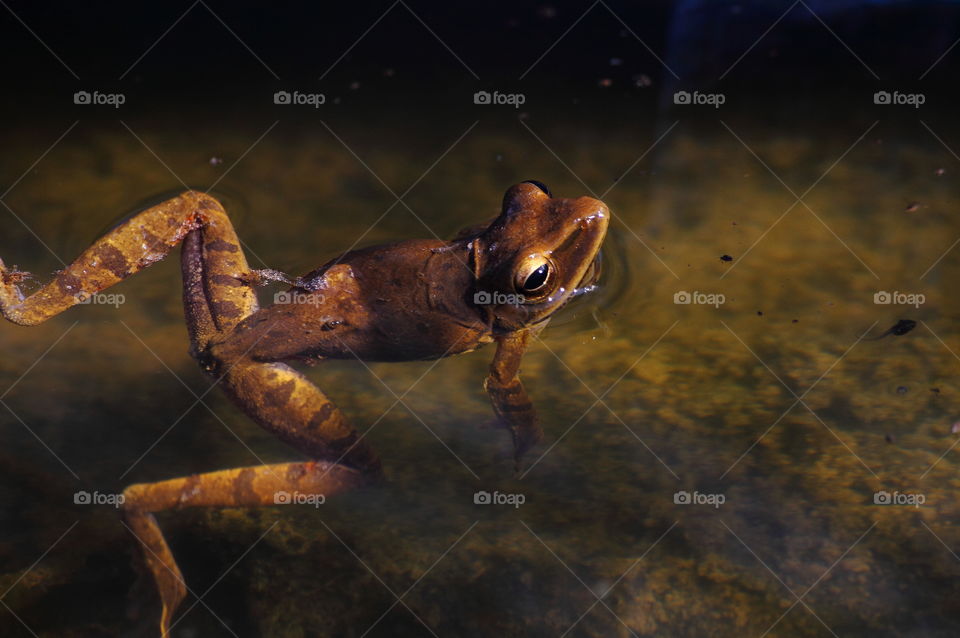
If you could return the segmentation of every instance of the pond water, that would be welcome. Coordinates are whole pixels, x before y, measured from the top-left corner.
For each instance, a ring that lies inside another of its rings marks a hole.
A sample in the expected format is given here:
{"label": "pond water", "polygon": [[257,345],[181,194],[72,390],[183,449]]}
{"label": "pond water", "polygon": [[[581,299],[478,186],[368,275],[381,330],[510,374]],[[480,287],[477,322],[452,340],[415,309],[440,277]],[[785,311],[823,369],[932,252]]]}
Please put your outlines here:
{"label": "pond water", "polygon": [[[668,112],[640,124],[624,112],[604,122],[563,118],[446,119],[428,128],[345,116],[306,126],[270,117],[182,129],[175,120],[81,122],[27,173],[22,174],[69,125],[38,127],[9,137],[0,170],[7,185],[0,256],[44,280],[127,212],[188,185],[214,188],[234,220],[252,265],[302,274],[347,248],[415,237],[446,236],[496,214],[504,189],[522,179],[540,179],[560,196],[596,195],[613,210],[600,290],[564,309],[524,358],[522,373],[547,435],[514,475],[508,437],[496,428],[481,385],[492,349],[434,362],[377,364],[335,360],[307,370],[382,455],[387,484],[329,499],[322,505],[162,513],[159,518],[191,589],[173,636],[830,636],[954,636],[960,621],[957,434],[950,427],[960,419],[960,302],[949,284],[960,274],[957,174],[960,131],[944,117],[898,123],[855,112],[839,122],[760,123],[745,116],[679,121]],[[157,598],[149,583],[138,580],[130,541],[114,507],[74,504],[76,491],[114,494],[130,483],[303,457],[262,431],[214,389],[188,356],[177,259],[171,258],[111,289],[123,303],[77,307],[34,329],[0,324],[2,396],[0,582],[4,605],[42,636],[154,635]],[[522,504],[476,504],[478,491],[522,496]],[[0,614],[0,634],[31,635],[11,614]],[[913,331],[876,338],[903,318],[917,322]]]}

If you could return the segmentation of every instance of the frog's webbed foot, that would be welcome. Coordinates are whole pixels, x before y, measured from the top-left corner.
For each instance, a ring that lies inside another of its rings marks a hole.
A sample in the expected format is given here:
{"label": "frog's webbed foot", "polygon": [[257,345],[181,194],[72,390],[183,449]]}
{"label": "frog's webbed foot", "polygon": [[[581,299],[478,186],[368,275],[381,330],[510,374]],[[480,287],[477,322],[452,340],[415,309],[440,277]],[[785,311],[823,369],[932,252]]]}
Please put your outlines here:
{"label": "frog's webbed foot", "polygon": [[294,462],[224,470],[147,484],[132,485],[124,491],[123,512],[127,527],[137,541],[147,567],[158,589],[162,605],[160,624],[161,636],[168,637],[175,612],[189,592],[176,562],[154,516],[156,512],[189,507],[249,507],[290,504],[300,502],[323,502],[327,497],[369,483],[370,475],[337,464],[320,462]]}
{"label": "frog's webbed foot", "polygon": [[281,271],[273,269],[254,269],[240,276],[243,283],[253,286],[265,286],[271,283],[276,282],[284,283],[290,285],[295,285],[296,279]]}
{"label": "frog's webbed foot", "polygon": [[9,268],[5,266],[4,262],[0,258],[0,280],[3,286],[17,286],[24,280],[34,278],[31,273],[21,270],[15,265]]}
{"label": "frog's webbed foot", "polygon": [[31,276],[29,273],[18,270],[16,266],[9,268],[5,266],[4,262],[0,258],[0,310],[10,307],[14,307],[22,302],[23,296],[19,288],[20,283]]}

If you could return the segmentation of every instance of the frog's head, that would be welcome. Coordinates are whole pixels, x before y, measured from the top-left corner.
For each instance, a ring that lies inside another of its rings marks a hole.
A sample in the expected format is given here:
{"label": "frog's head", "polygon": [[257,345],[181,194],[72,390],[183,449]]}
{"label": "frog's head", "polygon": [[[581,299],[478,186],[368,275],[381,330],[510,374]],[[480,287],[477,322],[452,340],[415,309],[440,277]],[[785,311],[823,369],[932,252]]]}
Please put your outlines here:
{"label": "frog's head", "polygon": [[475,284],[469,299],[492,318],[495,331],[512,331],[545,321],[572,297],[592,285],[599,275],[599,251],[609,223],[609,209],[599,200],[587,197],[572,199],[554,198],[543,184],[532,180],[512,186],[504,195],[502,212],[486,230],[474,237],[470,245]]}

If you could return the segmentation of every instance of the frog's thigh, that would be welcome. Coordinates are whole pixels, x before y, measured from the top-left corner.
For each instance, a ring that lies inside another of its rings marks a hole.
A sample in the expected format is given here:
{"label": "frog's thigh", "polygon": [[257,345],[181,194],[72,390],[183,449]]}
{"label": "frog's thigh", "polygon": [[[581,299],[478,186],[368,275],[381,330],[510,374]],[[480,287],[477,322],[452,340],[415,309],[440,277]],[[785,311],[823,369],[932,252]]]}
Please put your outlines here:
{"label": "frog's thigh", "polygon": [[320,504],[328,497],[364,484],[367,477],[356,471],[336,464],[313,462],[296,462],[224,470],[147,484],[132,485],[124,491],[124,517],[128,528],[137,540],[148,568],[158,588],[162,603],[161,622],[161,635],[166,636],[174,613],[186,594],[186,588],[180,570],[152,513],[187,507],[251,507],[279,504]]}
{"label": "frog's thigh", "polygon": [[183,280],[185,313],[194,353],[202,352],[212,337],[230,332],[236,324],[257,310],[258,306],[254,289],[251,285],[249,267],[241,247],[239,239],[225,211],[217,200],[209,196],[199,194],[197,205],[205,222],[186,236],[183,243],[181,262]]}
{"label": "frog's thigh", "polygon": [[380,474],[380,460],[372,449],[357,433],[334,403],[318,388],[300,373],[283,363],[262,363],[245,359],[230,365],[220,384],[229,397],[260,425],[311,458],[344,465],[373,474]]}

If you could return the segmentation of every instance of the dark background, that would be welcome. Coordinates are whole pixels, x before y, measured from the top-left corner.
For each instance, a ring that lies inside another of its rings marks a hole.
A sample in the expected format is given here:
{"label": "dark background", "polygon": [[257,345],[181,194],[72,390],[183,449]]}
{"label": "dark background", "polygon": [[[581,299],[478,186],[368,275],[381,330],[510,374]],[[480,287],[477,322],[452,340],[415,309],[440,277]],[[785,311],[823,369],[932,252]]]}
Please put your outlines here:
{"label": "dark background", "polygon": [[[346,109],[376,117],[422,119],[474,110],[472,92],[483,89],[526,93],[525,111],[602,116],[605,109],[634,111],[639,117],[666,103],[676,88],[724,91],[729,110],[748,106],[759,120],[772,120],[807,106],[847,111],[854,105],[870,110],[872,90],[928,91],[927,107],[949,107],[960,58],[956,50],[946,55],[921,81],[920,77],[960,37],[960,5],[952,2],[669,2],[439,3],[414,0],[404,3],[257,3],[212,1],[193,3],[10,3],[0,13],[0,43],[6,89],[0,105],[9,127],[40,117],[116,117],[111,107],[83,108],[71,104],[74,90],[125,93],[123,116],[175,117],[186,108],[192,116],[238,117],[272,108],[272,92],[278,89],[324,92],[329,102],[311,116],[322,117]],[[737,64],[733,64],[769,29],[768,33]],[[648,86],[637,86],[638,75],[650,78]],[[671,73],[645,47],[665,61]]]}

